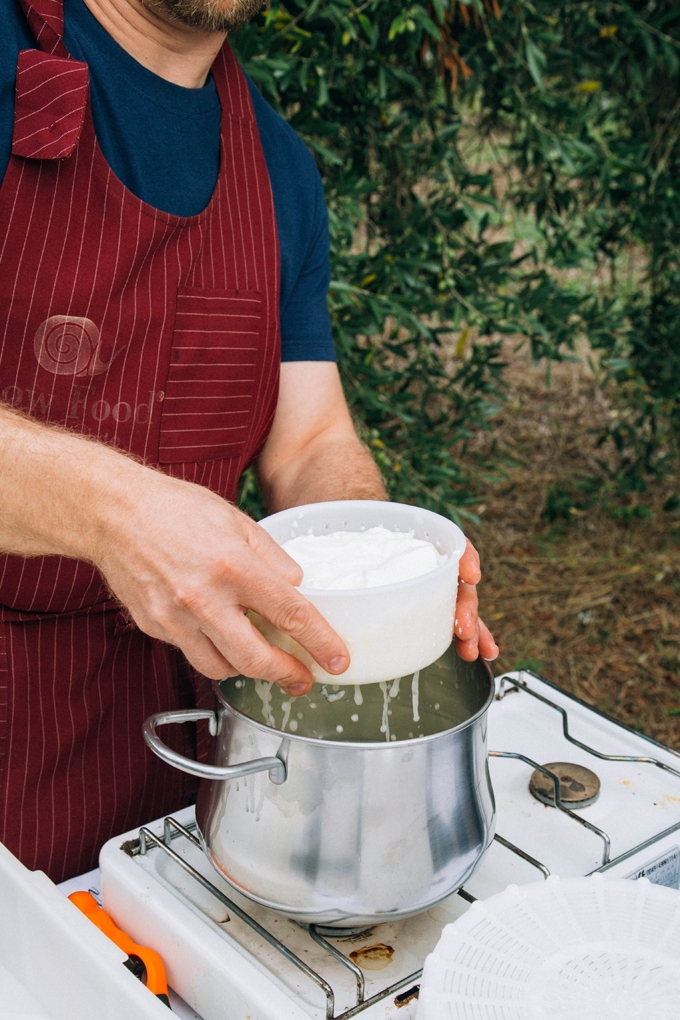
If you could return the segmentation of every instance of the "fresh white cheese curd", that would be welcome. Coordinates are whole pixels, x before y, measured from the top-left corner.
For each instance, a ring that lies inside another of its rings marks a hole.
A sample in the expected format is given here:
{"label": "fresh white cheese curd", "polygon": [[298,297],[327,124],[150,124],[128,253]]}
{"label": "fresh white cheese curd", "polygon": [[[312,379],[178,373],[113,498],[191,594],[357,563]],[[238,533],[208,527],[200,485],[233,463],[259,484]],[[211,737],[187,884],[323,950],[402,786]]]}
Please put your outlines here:
{"label": "fresh white cheese curd", "polygon": [[394,532],[380,525],[361,532],[340,531],[322,535],[301,535],[285,542],[282,547],[299,565],[304,573],[302,587],[323,590],[351,590],[377,587],[407,580],[433,571],[447,559],[429,541],[418,539],[406,532]]}

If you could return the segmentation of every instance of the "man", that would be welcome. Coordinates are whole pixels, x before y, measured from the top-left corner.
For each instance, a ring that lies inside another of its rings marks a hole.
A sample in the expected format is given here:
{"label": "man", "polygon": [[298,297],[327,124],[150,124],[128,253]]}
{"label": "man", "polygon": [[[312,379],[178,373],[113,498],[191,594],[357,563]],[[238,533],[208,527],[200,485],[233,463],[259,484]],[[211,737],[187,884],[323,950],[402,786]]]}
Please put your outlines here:
{"label": "man", "polygon": [[[335,366],[325,300],[328,277],[328,236],[320,182],[307,149],[247,83],[224,39],[262,4],[256,0],[0,0],[4,28],[0,46],[0,422],[0,713],[0,839],[30,867],[39,867],[58,880],[91,868],[105,838],[189,802],[195,781],[165,767],[145,750],[139,732],[144,716],[209,698],[205,679],[242,673],[280,683],[292,696],[307,692],[312,678],[300,661],[269,645],[247,620],[245,609],[253,609],[296,638],[328,672],[340,675],[349,663],[345,645],[295,588],[302,572],[259,528],[232,506],[240,473],[254,459],[271,510],[332,498],[386,498],[379,472],[354,432]],[[476,613],[477,555],[470,546],[462,564],[455,638],[463,658],[495,657],[497,648]],[[191,754],[189,733],[176,733],[176,747]]]}

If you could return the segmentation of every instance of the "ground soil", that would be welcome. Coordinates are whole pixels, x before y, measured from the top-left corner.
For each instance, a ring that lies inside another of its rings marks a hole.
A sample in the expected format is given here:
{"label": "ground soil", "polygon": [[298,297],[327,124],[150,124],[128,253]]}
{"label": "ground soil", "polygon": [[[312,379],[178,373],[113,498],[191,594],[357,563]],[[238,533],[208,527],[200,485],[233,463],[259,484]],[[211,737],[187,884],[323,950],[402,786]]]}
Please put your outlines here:
{"label": "ground soil", "polygon": [[482,555],[485,576],[480,590],[482,615],[491,626],[502,650],[495,671],[529,667],[607,713],[680,751],[680,517],[661,509],[668,488],[648,494],[654,510],[651,519],[623,523],[597,505],[580,513],[575,507],[569,524],[548,522],[543,515],[547,487],[596,472],[595,437],[613,410],[584,359],[580,363],[553,366],[550,386],[546,385],[545,368],[532,366],[525,354],[509,352],[509,402],[494,420],[490,434],[477,436],[467,456],[472,464],[475,454],[494,441],[507,463],[503,476],[488,484],[480,524],[465,527]]}

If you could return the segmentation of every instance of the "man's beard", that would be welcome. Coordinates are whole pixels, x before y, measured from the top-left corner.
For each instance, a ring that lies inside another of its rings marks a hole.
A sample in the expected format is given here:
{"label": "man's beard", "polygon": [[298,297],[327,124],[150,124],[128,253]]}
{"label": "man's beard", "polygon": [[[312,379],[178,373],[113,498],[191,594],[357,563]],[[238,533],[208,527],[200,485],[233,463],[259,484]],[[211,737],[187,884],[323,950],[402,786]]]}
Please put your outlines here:
{"label": "man's beard", "polygon": [[226,32],[232,33],[241,27],[263,8],[267,0],[143,0],[144,5],[159,14],[179,23],[207,32],[218,33]]}

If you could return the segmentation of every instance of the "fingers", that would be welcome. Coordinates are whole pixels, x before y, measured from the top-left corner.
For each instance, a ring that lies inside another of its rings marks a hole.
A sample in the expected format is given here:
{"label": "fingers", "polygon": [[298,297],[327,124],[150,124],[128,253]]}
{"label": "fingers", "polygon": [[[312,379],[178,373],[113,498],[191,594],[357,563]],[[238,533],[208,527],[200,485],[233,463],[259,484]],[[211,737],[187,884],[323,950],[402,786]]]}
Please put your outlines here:
{"label": "fingers", "polygon": [[479,554],[468,538],[466,541],[466,548],[459,562],[459,577],[465,582],[470,585],[475,585],[479,583],[482,577]]}
{"label": "fingers", "polygon": [[476,586],[481,579],[481,572],[479,555],[470,541],[466,539],[466,549],[460,561],[459,570],[459,582],[454,621],[454,633],[459,656],[466,661],[475,661],[479,655],[490,662],[498,656],[499,650],[488,628],[478,617],[478,600]]}
{"label": "fingers", "polygon": [[471,639],[476,635],[478,616],[478,598],[475,586],[460,580],[459,584],[454,619],[454,633],[457,639],[464,641]]}
{"label": "fingers", "polygon": [[478,619],[474,634],[471,638],[464,640],[456,639],[457,654],[466,661],[475,661],[479,656],[488,661],[493,661],[499,655],[499,650],[490,632],[482,620]]}
{"label": "fingers", "polygon": [[240,673],[248,677],[279,683],[286,693],[297,696],[307,693],[314,683],[311,673],[301,661],[268,642],[251,623],[243,612],[235,611],[206,631],[206,635],[226,660]]}
{"label": "fingers", "polygon": [[149,613],[149,605],[145,604],[139,613],[127,606],[138,628],[150,636],[180,649],[191,665],[200,673],[214,680],[220,680],[230,676],[237,676],[239,671],[230,660],[203,631],[196,620],[183,614],[178,614],[176,606],[169,612]]}
{"label": "fingers", "polygon": [[[478,554],[470,542],[464,555],[467,559],[465,566],[465,575],[468,580],[464,579],[461,570],[454,622],[454,633],[459,656],[466,661],[475,661],[479,655],[490,661],[498,656],[499,650],[491,634],[485,624],[478,618],[478,598],[475,584],[481,577]],[[473,584],[469,579],[474,577],[478,579]]]}
{"label": "fingers", "polygon": [[499,653],[499,649],[490,631],[481,619],[479,621],[479,634],[478,643],[479,653],[486,661],[492,661],[498,657]]}
{"label": "fingers", "polygon": [[456,647],[459,657],[464,660],[471,662],[476,660],[479,656],[478,639],[478,635],[476,632],[473,637],[467,640],[461,640],[456,637]]}
{"label": "fingers", "polygon": [[477,659],[479,653],[478,648],[479,623],[478,614],[478,599],[475,585],[460,580],[454,618],[454,633],[456,640],[457,651],[460,657],[466,661],[473,661]]}
{"label": "fingers", "polygon": [[332,674],[343,673],[349,665],[350,657],[345,644],[315,607],[310,603],[293,587],[285,583],[271,571],[260,571],[255,584],[246,587],[243,593],[243,604],[263,617],[284,633],[292,637],[303,646],[323,669]]}
{"label": "fingers", "polygon": [[239,671],[221,654],[210,639],[199,631],[194,634],[184,637],[179,647],[191,665],[200,673],[213,680],[219,680],[238,675]]}

